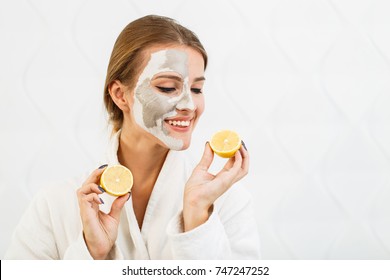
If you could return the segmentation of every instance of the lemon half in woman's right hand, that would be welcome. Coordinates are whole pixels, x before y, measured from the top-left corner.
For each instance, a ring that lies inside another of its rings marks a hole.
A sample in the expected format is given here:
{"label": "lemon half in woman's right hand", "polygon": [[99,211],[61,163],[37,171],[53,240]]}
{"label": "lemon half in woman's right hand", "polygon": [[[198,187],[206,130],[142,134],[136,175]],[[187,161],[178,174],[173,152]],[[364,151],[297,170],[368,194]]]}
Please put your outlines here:
{"label": "lemon half in woman's right hand", "polygon": [[224,158],[230,158],[234,156],[237,150],[239,150],[241,146],[241,139],[239,135],[235,131],[229,130],[222,130],[217,132],[212,136],[212,137],[210,141],[210,146],[213,151],[218,155]]}
{"label": "lemon half in woman's right hand", "polygon": [[121,196],[126,194],[130,192],[133,185],[133,175],[129,169],[121,165],[114,165],[106,168],[102,174],[100,180],[100,184],[103,189],[109,194],[116,196]]}

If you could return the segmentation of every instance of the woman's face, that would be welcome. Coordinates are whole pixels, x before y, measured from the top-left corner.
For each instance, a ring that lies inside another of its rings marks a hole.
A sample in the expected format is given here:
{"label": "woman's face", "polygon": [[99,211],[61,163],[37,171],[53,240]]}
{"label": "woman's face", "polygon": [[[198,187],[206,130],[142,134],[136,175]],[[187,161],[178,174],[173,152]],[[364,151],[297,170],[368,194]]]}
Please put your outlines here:
{"label": "woman's face", "polygon": [[193,130],[204,109],[204,98],[202,92],[204,80],[204,61],[202,55],[190,47],[182,47],[162,48],[154,48],[147,52],[148,62],[139,77],[134,90],[134,95],[133,114],[135,122],[142,128],[157,138],[167,147],[174,150],[182,150],[189,147]]}

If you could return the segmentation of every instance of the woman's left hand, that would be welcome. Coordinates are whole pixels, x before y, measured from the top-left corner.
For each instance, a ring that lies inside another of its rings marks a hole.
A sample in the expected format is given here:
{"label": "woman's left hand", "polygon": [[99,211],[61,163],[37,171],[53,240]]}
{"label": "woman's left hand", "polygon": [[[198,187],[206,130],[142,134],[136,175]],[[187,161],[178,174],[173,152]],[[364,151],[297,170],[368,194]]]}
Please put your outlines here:
{"label": "woman's left hand", "polygon": [[230,158],[222,169],[215,175],[211,174],[208,170],[214,158],[214,154],[208,142],[206,144],[204,153],[199,163],[194,169],[192,174],[186,184],[184,194],[183,216],[184,222],[184,231],[188,231],[204,223],[209,217],[214,201],[224,193],[235,183],[244,177],[248,173],[249,165],[249,155],[243,144],[237,152],[236,152],[234,157]]}

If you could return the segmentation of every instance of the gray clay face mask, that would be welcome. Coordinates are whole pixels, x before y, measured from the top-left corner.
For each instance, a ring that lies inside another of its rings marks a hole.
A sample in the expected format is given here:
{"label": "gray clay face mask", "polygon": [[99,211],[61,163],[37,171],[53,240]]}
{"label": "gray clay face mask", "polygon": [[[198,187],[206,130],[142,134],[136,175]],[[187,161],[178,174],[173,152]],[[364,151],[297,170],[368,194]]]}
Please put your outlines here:
{"label": "gray clay face mask", "polygon": [[[181,150],[183,146],[182,140],[173,137],[169,135],[169,131],[164,126],[164,119],[177,116],[176,109],[181,110],[186,109],[193,110],[194,106],[188,81],[188,55],[183,51],[172,49],[158,51],[152,54],[149,61],[139,78],[135,90],[135,94],[133,110],[135,120],[139,126],[159,139],[169,148],[175,150]],[[156,74],[171,72],[180,75],[183,81],[183,86],[178,94],[171,96],[158,93],[151,84],[153,78]]]}

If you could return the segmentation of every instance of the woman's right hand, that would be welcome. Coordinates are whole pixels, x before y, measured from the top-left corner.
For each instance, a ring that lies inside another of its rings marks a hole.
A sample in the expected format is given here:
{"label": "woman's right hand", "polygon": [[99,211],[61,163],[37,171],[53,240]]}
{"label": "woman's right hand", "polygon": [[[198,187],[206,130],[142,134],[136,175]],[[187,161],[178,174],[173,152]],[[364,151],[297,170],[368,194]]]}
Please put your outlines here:
{"label": "woman's right hand", "polygon": [[117,237],[121,211],[125,203],[130,197],[130,193],[116,198],[112,204],[110,212],[107,214],[99,210],[99,205],[104,203],[98,195],[104,192],[99,186],[100,177],[106,166],[103,166],[93,172],[83,184],[82,187],[77,190],[77,194],[83,228],[83,233],[86,244],[91,255],[95,259],[106,259],[115,242]]}

